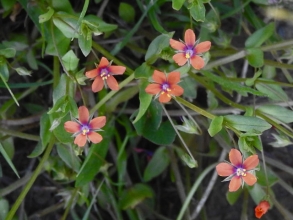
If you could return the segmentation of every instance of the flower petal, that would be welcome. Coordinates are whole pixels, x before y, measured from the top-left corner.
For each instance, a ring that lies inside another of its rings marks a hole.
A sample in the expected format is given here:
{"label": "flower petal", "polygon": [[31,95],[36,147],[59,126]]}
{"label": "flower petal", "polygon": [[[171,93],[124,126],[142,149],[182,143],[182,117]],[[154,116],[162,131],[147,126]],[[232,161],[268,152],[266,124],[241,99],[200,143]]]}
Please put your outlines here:
{"label": "flower petal", "polygon": [[260,202],[255,209],[255,216],[259,219],[267,212],[270,207],[269,201],[268,203],[266,200],[264,200]]}
{"label": "flower petal", "polygon": [[162,72],[157,70],[154,70],[154,72],[152,76],[152,77],[154,81],[155,82],[159,84],[162,84],[167,81],[165,73]]}
{"label": "flower petal", "polygon": [[239,150],[235,149],[231,149],[229,153],[229,159],[231,163],[235,166],[243,165],[242,164],[242,156]]}
{"label": "flower petal", "polygon": [[98,74],[98,70],[96,69],[92,69],[94,70],[87,71],[85,74],[87,78],[95,78]]}
{"label": "flower petal", "polygon": [[203,68],[205,64],[203,59],[200,57],[196,55],[197,56],[193,56],[190,60],[192,66],[197,70],[199,70]]}
{"label": "flower petal", "polygon": [[89,132],[87,135],[91,142],[94,143],[98,143],[102,141],[103,139],[103,137],[99,134],[95,132]]}
{"label": "flower petal", "polygon": [[229,176],[233,174],[234,173],[233,168],[233,166],[227,163],[226,163],[222,162],[224,163],[220,163],[216,166],[216,170],[219,176]]}
{"label": "flower petal", "polygon": [[106,79],[107,83],[107,84],[111,90],[116,90],[114,91],[119,90],[119,86],[117,81],[116,80],[113,76],[110,76]]}
{"label": "flower petal", "polygon": [[161,90],[161,86],[158,84],[150,84],[146,87],[145,91],[146,93],[154,95],[158,94]]}
{"label": "flower petal", "polygon": [[88,109],[84,106],[80,106],[78,110],[79,120],[82,124],[87,124],[89,119],[89,113]]}
{"label": "flower petal", "polygon": [[252,174],[248,172],[246,172],[246,176],[242,176],[242,177],[246,184],[248,184],[250,186],[254,185],[257,181],[257,178]]}
{"label": "flower petal", "polygon": [[181,96],[184,92],[183,88],[178,85],[175,85],[171,86],[171,89],[170,94],[174,95],[175,96]]}
{"label": "flower petal", "polygon": [[117,75],[121,75],[125,72],[126,68],[127,67],[119,66],[109,66],[108,68],[111,73]]}
{"label": "flower petal", "polygon": [[174,39],[170,39],[170,45],[173,49],[177,50],[182,51],[185,49],[185,44],[179,41],[173,40]]}
{"label": "flower petal", "polygon": [[243,166],[246,170],[250,170],[255,168],[259,163],[259,160],[258,155],[252,155],[250,156],[244,161]]}
{"label": "flower petal", "polygon": [[209,50],[210,50],[211,44],[211,42],[209,41],[205,41],[203,42],[202,42],[197,45],[196,45],[195,49],[197,54],[200,54],[205,52]]}
{"label": "flower petal", "polygon": [[173,84],[177,84],[180,80],[180,72],[172,72],[168,74],[167,79],[167,81],[170,82],[168,83],[172,85]]}
{"label": "flower petal", "polygon": [[195,43],[196,38],[195,35],[194,31],[190,29],[187,29],[185,32],[184,40],[186,45],[189,46],[193,46]]}
{"label": "flower petal", "polygon": [[94,130],[97,129],[99,129],[105,126],[106,122],[106,117],[104,116],[99,116],[101,117],[97,117],[91,120],[89,124],[90,128]]}
{"label": "flower petal", "polygon": [[100,68],[105,67],[109,65],[109,61],[104,57],[102,57],[100,62],[97,68],[99,69]]}
{"label": "flower petal", "polygon": [[169,93],[163,92],[165,93],[161,93],[161,95],[159,97],[159,102],[164,103],[166,103],[170,101],[171,99],[171,95],[167,94]]}
{"label": "flower petal", "polygon": [[74,144],[76,144],[80,147],[82,147],[86,144],[86,140],[87,140],[86,136],[82,134],[78,134],[80,135],[77,135],[74,141]]}
{"label": "flower petal", "polygon": [[97,92],[101,91],[104,86],[104,82],[102,78],[99,76],[97,77],[96,77],[92,85],[92,90],[93,92]]}
{"label": "flower petal", "polygon": [[185,57],[183,53],[178,53],[173,56],[173,60],[180,66],[182,66],[187,62],[187,58]]}
{"label": "flower petal", "polygon": [[68,121],[64,123],[64,128],[67,132],[71,133],[75,133],[79,131],[80,131],[80,125],[76,122],[72,121]]}
{"label": "flower petal", "polygon": [[234,176],[231,180],[229,186],[229,190],[230,192],[234,192],[238,190],[239,189],[241,185],[241,181],[242,181],[240,177],[236,176]]}

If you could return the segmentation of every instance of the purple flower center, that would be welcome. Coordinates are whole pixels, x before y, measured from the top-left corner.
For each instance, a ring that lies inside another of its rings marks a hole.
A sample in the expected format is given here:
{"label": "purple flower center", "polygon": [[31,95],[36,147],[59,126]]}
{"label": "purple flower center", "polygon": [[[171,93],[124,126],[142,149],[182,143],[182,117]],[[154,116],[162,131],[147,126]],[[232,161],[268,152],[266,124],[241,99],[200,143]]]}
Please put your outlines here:
{"label": "purple flower center", "polygon": [[246,174],[247,170],[241,167],[237,167],[237,169],[236,167],[234,172],[236,176],[237,174],[238,178],[240,176],[246,176]]}
{"label": "purple flower center", "polygon": [[185,57],[188,59],[192,58],[195,54],[196,55],[195,47],[194,49],[193,46],[187,46],[184,51],[185,53]]}
{"label": "purple flower center", "polygon": [[87,135],[90,131],[91,130],[89,126],[90,125],[85,124],[81,126],[80,130],[83,135]]}
{"label": "purple flower center", "polygon": [[167,92],[171,91],[169,83],[166,82],[161,85],[161,89],[165,92]]}
{"label": "purple flower center", "polygon": [[100,75],[103,80],[106,80],[109,76],[110,78],[110,72],[106,66],[105,68],[101,68],[100,71]]}

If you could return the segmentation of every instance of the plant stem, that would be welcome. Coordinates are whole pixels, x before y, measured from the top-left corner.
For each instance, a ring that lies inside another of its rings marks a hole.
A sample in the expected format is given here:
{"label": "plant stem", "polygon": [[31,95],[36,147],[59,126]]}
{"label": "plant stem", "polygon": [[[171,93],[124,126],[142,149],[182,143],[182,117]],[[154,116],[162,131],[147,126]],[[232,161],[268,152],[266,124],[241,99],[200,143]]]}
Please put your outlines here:
{"label": "plant stem", "polygon": [[47,160],[53,148],[55,142],[55,138],[51,138],[50,142],[39,164],[33,174],[32,174],[31,178],[28,182],[14,204],[13,205],[6,218],[6,220],[11,220],[14,216],[17,210],[27,194],[30,189],[38,176],[40,173],[44,164]]}

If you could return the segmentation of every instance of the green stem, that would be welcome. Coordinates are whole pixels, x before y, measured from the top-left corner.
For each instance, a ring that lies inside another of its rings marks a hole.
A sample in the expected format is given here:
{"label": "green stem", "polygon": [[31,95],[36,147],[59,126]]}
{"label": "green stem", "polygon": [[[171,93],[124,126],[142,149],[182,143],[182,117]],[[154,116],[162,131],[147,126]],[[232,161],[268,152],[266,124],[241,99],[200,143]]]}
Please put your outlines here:
{"label": "green stem", "polygon": [[204,116],[210,119],[214,119],[216,116],[206,111],[205,110],[198,107],[185,100],[180,97],[175,97],[174,99],[180,103],[187,107]]}
{"label": "green stem", "polygon": [[[96,111],[104,104],[116,94],[119,90],[117,91],[112,91],[110,92],[99,102],[91,109],[90,114],[91,114]],[[129,76],[123,81],[119,84],[119,87],[120,89],[124,87],[125,86],[134,79],[134,73]]]}
{"label": "green stem", "polygon": [[40,137],[35,135],[28,134],[13,130],[10,130],[0,127],[0,133],[3,133],[11,136],[20,138],[28,140],[37,141],[41,140],[40,139]]}
{"label": "green stem", "polygon": [[52,138],[39,164],[33,174],[32,174],[31,178],[28,182],[14,204],[13,205],[8,214],[6,218],[6,220],[11,220],[14,216],[17,210],[27,194],[30,189],[38,176],[40,173],[44,164],[47,160],[53,148],[55,142],[55,138]]}
{"label": "green stem", "polygon": [[19,106],[19,104],[17,100],[14,95],[10,89],[3,76],[2,75],[1,73],[0,76],[5,86],[11,95],[15,103]]}
{"label": "green stem", "polygon": [[59,82],[60,78],[60,65],[58,57],[54,56],[53,59],[53,88],[56,88]]}
{"label": "green stem", "polygon": [[69,210],[70,210],[76,195],[79,189],[80,188],[75,188],[72,194],[68,204],[67,205],[66,209],[61,219],[62,220],[66,220],[67,216],[68,216]]}
{"label": "green stem", "polygon": [[192,159],[195,164],[196,162],[196,161],[189,149],[184,140],[178,131],[169,115],[163,104],[161,104],[162,107],[172,126],[178,136],[186,150]]}
{"label": "green stem", "polygon": [[182,207],[181,208],[180,212],[176,220],[181,220],[183,216],[185,211],[186,211],[188,206],[192,199],[197,189],[209,172],[215,168],[216,164],[212,164],[206,168],[197,178],[188,195]]}

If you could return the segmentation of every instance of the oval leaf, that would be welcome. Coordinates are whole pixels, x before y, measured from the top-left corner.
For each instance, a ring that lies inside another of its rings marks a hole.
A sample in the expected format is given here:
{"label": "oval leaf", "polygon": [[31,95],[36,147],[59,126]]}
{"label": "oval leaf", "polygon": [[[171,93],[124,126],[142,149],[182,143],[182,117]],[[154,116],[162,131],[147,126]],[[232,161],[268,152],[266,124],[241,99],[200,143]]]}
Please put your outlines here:
{"label": "oval leaf", "polygon": [[234,115],[226,115],[228,116],[224,116],[225,120],[226,123],[240,131],[251,132],[262,132],[271,128],[271,125],[264,120],[260,119],[260,118],[248,116]]}
{"label": "oval leaf", "polygon": [[163,147],[159,147],[155,152],[152,158],[145,169],[143,177],[144,181],[149,181],[155,177],[161,174],[166,168],[169,165],[170,161],[169,156],[167,150],[167,148]]}

